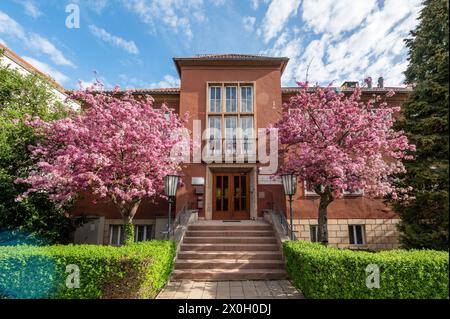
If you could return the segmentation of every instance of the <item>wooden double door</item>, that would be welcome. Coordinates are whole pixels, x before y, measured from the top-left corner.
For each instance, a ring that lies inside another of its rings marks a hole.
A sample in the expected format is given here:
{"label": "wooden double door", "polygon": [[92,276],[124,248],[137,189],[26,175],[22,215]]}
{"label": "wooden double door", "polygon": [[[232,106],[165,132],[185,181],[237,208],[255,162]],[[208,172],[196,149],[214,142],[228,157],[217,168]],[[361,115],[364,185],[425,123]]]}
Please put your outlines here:
{"label": "wooden double door", "polygon": [[222,220],[241,220],[250,219],[250,200],[249,173],[213,173],[213,187],[212,191],[213,207],[212,218]]}

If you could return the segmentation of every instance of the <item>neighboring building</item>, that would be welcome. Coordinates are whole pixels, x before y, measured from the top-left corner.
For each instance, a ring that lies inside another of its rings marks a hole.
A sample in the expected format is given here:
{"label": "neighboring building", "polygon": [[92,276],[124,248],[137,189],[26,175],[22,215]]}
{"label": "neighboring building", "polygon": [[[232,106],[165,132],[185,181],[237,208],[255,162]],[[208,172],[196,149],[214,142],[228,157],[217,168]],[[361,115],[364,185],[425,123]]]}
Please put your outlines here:
{"label": "neighboring building", "polygon": [[[18,55],[7,47],[0,43],[0,63],[18,71],[23,75],[32,74],[37,74],[42,76],[52,87],[52,91],[58,99],[59,101],[64,102],[68,96],[65,89],[61,85],[56,82],[48,75],[39,70]],[[74,103],[69,104],[74,108],[78,108],[78,104]]]}
{"label": "neighboring building", "polygon": [[[205,157],[198,163],[186,164],[183,170],[184,186],[178,190],[176,201],[176,213],[187,209],[198,209],[200,219],[243,220],[263,218],[265,211],[274,209],[286,213],[286,201],[281,182],[260,174],[260,169],[268,164],[251,163],[252,147],[256,144],[254,128],[264,128],[277,121],[284,102],[297,93],[299,88],[281,87],[281,78],[289,58],[231,54],[227,55],[208,55],[177,58],[173,59],[181,80],[180,88],[145,89],[136,91],[136,95],[152,95],[157,105],[164,102],[181,114],[191,113],[187,128],[194,133],[199,131],[194,125],[196,119],[201,123],[201,133],[207,126],[218,130],[214,133],[207,133],[201,143],[209,154],[217,155],[222,161],[224,154],[243,155],[246,160],[242,163],[208,163]],[[346,194],[344,198],[335,200],[329,207],[329,241],[332,246],[370,249],[387,249],[397,247],[399,235],[395,225],[400,221],[393,211],[380,200],[369,199],[360,194]],[[91,194],[85,194],[73,207],[73,214],[90,216],[96,220],[77,232],[77,242],[88,242],[102,244],[119,244],[122,236],[121,231],[122,220],[119,213],[110,202],[92,203]],[[297,238],[307,240],[317,240],[317,229],[318,196],[303,187],[300,180],[294,202],[294,221]],[[159,237],[167,219],[167,203],[161,200],[148,200],[140,206],[135,218],[137,240]],[[398,93],[387,101],[398,106],[406,100],[410,92],[409,88],[363,88],[363,99],[369,99],[374,93],[383,94],[393,89]],[[248,129],[239,138],[235,137],[235,128]],[[345,92],[351,93],[353,88],[349,85],[340,88]]]}

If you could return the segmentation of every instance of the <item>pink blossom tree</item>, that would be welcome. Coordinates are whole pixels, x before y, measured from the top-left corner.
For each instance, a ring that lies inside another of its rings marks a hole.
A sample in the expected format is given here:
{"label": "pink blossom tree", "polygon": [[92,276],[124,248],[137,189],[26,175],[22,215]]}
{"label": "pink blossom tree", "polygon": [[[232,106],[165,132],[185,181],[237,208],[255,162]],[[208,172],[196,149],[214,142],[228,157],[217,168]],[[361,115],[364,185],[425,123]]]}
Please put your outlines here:
{"label": "pink blossom tree", "polygon": [[83,104],[83,111],[67,118],[49,122],[45,122],[38,118],[29,119],[28,123],[43,137],[40,143],[31,147],[33,157],[39,160],[36,167],[27,178],[16,181],[32,185],[18,200],[33,192],[43,191],[49,193],[49,198],[60,203],[66,202],[82,191],[90,191],[98,198],[107,198],[112,201],[124,220],[125,242],[130,243],[134,240],[132,221],[143,198],[162,196],[164,187],[163,179],[165,175],[175,173],[180,169],[179,162],[171,158],[172,147],[180,141],[178,135],[172,133],[182,128],[184,122],[165,105],[160,108],[153,108],[153,99],[149,97],[136,99],[131,91],[119,92],[119,87],[110,93],[105,93],[100,84],[96,83],[93,87],[83,90],[75,91],[70,98]]}
{"label": "pink blossom tree", "polygon": [[[390,196],[395,199],[407,197],[407,189],[397,189],[394,185],[394,175],[406,171],[401,160],[412,158],[410,151],[415,151],[415,145],[410,145],[403,132],[393,130],[395,115],[400,111],[400,107],[390,105],[380,96],[375,96],[366,102],[361,102],[361,90],[358,86],[349,97],[331,88],[308,88],[306,84],[298,83],[302,88],[298,94],[290,99],[280,120],[273,126],[278,129],[281,147],[279,152],[283,159],[279,173],[293,173],[306,183],[307,189],[313,189],[320,197],[318,212],[319,241],[325,244],[328,242],[327,220],[327,207],[335,198],[339,198],[345,192],[363,191],[365,196],[374,197]],[[389,91],[385,97],[391,97],[395,92]]]}

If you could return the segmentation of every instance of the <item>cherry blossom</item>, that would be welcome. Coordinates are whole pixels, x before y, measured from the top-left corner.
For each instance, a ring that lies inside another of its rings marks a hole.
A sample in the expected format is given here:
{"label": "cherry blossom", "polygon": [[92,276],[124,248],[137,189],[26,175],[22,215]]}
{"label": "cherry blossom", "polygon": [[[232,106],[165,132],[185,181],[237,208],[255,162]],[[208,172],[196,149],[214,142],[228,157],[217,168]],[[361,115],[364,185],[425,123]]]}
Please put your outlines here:
{"label": "cherry blossom", "polygon": [[284,161],[279,172],[280,174],[286,172],[293,173],[306,183],[308,187],[320,195],[319,216],[319,240],[326,243],[327,239],[326,221],[327,207],[335,198],[342,196],[343,191],[353,192],[363,190],[365,196],[378,197],[390,196],[394,198],[405,196],[405,189],[395,189],[393,175],[406,171],[401,159],[411,159],[415,146],[408,143],[408,139],[403,132],[394,130],[393,125],[401,107],[388,105],[386,98],[396,94],[391,90],[385,97],[375,96],[365,103],[361,99],[361,90],[358,86],[350,96],[328,87],[324,88],[318,87],[308,89],[307,83],[301,83],[302,90],[286,104],[281,119],[272,127],[279,130],[280,154]]}

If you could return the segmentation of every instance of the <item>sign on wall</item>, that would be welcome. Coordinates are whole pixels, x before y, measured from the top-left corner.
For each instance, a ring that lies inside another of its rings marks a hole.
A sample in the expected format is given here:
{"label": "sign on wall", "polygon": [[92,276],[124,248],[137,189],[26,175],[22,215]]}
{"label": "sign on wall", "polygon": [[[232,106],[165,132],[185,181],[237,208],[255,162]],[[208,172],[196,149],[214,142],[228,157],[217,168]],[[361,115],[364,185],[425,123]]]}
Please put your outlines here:
{"label": "sign on wall", "polygon": [[282,185],[282,182],[281,177],[274,177],[271,175],[258,175],[258,184],[265,185]]}
{"label": "sign on wall", "polygon": [[191,184],[194,185],[204,185],[204,178],[202,177],[192,177]]}

